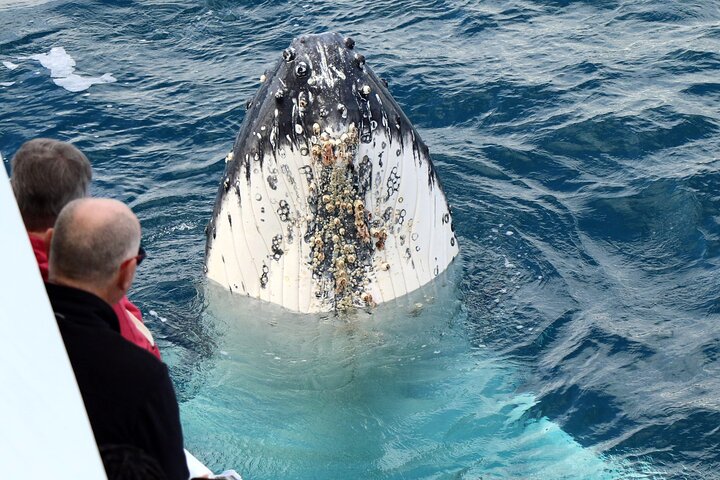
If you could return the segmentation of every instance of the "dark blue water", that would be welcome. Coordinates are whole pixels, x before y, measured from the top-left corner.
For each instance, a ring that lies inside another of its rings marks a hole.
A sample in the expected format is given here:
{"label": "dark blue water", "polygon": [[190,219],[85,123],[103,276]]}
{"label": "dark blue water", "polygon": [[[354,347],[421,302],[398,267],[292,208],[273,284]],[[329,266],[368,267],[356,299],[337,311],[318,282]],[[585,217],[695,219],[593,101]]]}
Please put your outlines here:
{"label": "dark blue water", "polygon": [[[149,255],[131,293],[159,341],[178,388],[188,447],[215,469],[235,467],[248,478],[567,478],[716,478],[720,462],[720,161],[720,4],[713,1],[431,1],[331,2],[129,1],[59,1],[0,8],[0,65],[0,152],[7,161],[25,140],[42,135],[72,141],[90,156],[95,172],[93,194],[126,200],[140,218]],[[462,256],[441,290],[367,318],[349,320],[286,317],[257,303],[214,299],[203,283],[204,233],[225,161],[259,78],[295,35],[329,30],[350,34],[428,144],[454,213]],[[30,56],[48,53],[59,46],[76,62],[74,73],[89,79],[109,73],[117,80],[73,92],[54,83],[49,70]]]}

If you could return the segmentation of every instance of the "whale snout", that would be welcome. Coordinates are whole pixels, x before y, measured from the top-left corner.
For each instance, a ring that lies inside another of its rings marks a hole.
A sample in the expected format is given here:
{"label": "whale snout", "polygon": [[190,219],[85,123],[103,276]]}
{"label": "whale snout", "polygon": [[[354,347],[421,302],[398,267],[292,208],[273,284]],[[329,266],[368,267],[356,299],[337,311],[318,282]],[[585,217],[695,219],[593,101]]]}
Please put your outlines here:
{"label": "whale snout", "polygon": [[220,187],[209,231],[206,260],[207,276],[233,291],[277,303],[289,309],[304,312],[366,308],[398,297],[420,287],[445,270],[458,251],[447,202],[437,179],[426,145],[383,84],[366,63],[364,56],[356,51],[355,42],[336,33],[300,36],[280,54],[275,67],[264,76],[262,85],[250,105],[238,135]]}

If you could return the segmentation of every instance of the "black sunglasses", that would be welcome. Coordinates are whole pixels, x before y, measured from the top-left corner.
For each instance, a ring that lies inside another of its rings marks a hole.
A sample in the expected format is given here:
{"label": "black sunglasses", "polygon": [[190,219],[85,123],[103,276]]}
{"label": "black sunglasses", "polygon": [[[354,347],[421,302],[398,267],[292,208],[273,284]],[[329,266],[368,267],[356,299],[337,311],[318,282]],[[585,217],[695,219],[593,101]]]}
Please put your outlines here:
{"label": "black sunglasses", "polygon": [[137,262],[137,266],[139,266],[146,257],[147,256],[145,250],[141,244],[139,247],[138,253],[135,258],[136,258]]}
{"label": "black sunglasses", "polygon": [[122,267],[129,262],[133,260],[136,260],[136,266],[139,266],[146,257],[147,256],[145,251],[143,247],[141,246],[140,245],[137,255],[133,257],[131,257],[127,259],[122,262],[121,267]]}

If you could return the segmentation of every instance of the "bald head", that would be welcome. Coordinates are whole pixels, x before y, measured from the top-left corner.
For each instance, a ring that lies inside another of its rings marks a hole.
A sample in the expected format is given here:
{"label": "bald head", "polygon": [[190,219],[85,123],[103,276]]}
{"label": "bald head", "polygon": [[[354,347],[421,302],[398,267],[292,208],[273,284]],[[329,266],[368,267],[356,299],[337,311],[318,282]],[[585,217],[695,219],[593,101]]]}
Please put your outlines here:
{"label": "bald head", "polygon": [[88,285],[106,288],[116,281],[119,270],[124,261],[136,255],[140,244],[141,231],[139,222],[131,210],[124,204],[116,200],[97,198],[85,198],[70,202],[60,213],[56,222],[50,250],[49,275],[50,281],[78,286]]}

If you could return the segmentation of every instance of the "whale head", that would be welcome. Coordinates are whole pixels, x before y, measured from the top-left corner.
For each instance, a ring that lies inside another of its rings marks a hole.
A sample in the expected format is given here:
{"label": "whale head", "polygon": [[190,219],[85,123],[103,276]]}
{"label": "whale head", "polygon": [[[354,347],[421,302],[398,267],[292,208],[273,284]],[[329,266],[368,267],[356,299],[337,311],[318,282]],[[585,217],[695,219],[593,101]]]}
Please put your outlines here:
{"label": "whale head", "polygon": [[367,65],[364,56],[356,51],[354,41],[334,33],[301,36],[285,49],[272,70],[263,75],[261,87],[251,101],[226,166],[207,233],[206,276],[235,293],[263,299],[297,312],[314,312],[365,308],[400,297],[422,286],[444,271],[459,251],[449,208],[427,148],[384,84]]}

